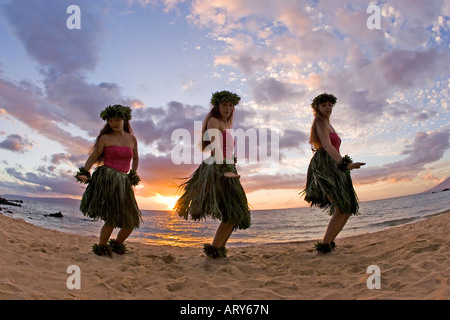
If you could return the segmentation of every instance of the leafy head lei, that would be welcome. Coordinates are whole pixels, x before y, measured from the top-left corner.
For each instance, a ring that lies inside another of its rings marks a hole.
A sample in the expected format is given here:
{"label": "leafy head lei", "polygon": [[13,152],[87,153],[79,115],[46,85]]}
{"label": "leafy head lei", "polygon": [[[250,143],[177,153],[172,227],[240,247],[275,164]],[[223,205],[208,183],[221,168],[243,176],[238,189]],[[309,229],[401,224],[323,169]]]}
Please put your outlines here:
{"label": "leafy head lei", "polygon": [[235,106],[239,104],[241,97],[236,94],[232,92],[228,91],[222,91],[220,92],[216,92],[212,94],[211,103],[213,106],[217,106],[221,103],[228,102],[230,102]]}
{"label": "leafy head lei", "polygon": [[329,102],[333,104],[333,105],[336,104],[337,100],[337,98],[333,95],[325,92],[315,97],[311,105],[313,107],[311,108],[316,108],[322,103]]}
{"label": "leafy head lei", "polygon": [[101,110],[100,116],[103,120],[107,121],[109,119],[116,118],[120,118],[126,120],[131,120],[132,116],[131,115],[131,108],[127,106],[117,105],[112,105],[114,106],[110,106],[106,107],[102,112]]}

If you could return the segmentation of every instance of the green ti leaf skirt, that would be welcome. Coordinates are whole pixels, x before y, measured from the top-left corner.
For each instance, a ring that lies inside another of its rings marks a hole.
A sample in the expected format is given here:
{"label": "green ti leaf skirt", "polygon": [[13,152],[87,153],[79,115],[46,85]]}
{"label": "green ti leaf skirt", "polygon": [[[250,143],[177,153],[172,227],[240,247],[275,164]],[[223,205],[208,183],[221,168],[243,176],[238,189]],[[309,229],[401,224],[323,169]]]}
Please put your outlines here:
{"label": "green ti leaf skirt", "polygon": [[106,166],[99,166],[94,171],[91,181],[86,188],[81,201],[80,210],[85,216],[95,219],[101,219],[108,225],[120,228],[131,229],[138,228],[142,219],[142,215],[138,207],[130,180],[127,174]]}
{"label": "green ti leaf skirt", "polygon": [[235,164],[208,164],[212,157],[210,157],[203,162],[191,176],[183,183],[179,187],[182,193],[174,208],[180,216],[186,219],[190,217],[194,220],[204,220],[208,216],[226,223],[234,224],[236,229],[245,229],[251,226],[251,222],[250,211],[245,192],[241,184],[239,179],[226,177],[223,174],[228,171],[237,173]]}
{"label": "green ti leaf skirt", "polygon": [[307,179],[306,186],[300,194],[305,196],[305,200],[312,205],[323,209],[331,215],[335,214],[336,206],[341,213],[357,215],[359,208],[358,199],[352,183],[351,175],[349,170],[344,172],[338,169],[337,163],[330,157],[323,148],[316,151],[309,165],[307,173]]}

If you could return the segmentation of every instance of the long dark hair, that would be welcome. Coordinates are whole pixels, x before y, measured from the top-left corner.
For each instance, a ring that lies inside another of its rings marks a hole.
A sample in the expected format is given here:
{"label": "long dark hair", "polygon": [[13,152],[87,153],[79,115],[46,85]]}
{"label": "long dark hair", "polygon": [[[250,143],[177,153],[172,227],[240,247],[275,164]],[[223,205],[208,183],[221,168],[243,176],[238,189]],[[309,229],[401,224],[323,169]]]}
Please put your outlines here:
{"label": "long dark hair", "polygon": [[312,151],[316,151],[322,147],[322,145],[316,131],[316,128],[318,123],[323,121],[323,119],[321,113],[317,110],[315,110],[313,123],[311,127],[311,130],[309,142],[311,146]]}
{"label": "long dark hair", "polygon": [[[98,144],[99,139],[104,135],[107,134],[114,132],[114,131],[109,124],[108,120],[105,125],[101,130],[95,141],[95,143],[92,147],[90,151],[90,154],[94,153],[93,152],[96,148]],[[124,121],[124,125],[123,129],[124,131],[134,136],[133,131],[129,122],[129,120],[123,119]],[[101,164],[103,161],[104,152],[96,159],[96,164]]]}
{"label": "long dark hair", "polygon": [[[205,141],[204,139],[204,135],[207,129],[207,125],[209,120],[214,117],[215,118],[222,121],[219,109],[219,104],[216,104],[206,116],[203,122],[202,131],[202,142],[201,149],[203,152],[210,143],[211,145],[211,141]],[[232,127],[235,107],[233,106],[230,116],[226,119],[225,123],[230,127]]]}
{"label": "long dark hair", "polygon": [[329,102],[334,106],[337,102],[337,98],[333,95],[325,92],[325,93],[319,95],[315,97],[311,105],[313,112],[314,118],[313,123],[311,127],[311,132],[309,142],[311,145],[312,151],[316,151],[322,147],[322,144],[317,134],[316,128],[318,123],[324,122],[323,117],[319,109],[319,104]]}

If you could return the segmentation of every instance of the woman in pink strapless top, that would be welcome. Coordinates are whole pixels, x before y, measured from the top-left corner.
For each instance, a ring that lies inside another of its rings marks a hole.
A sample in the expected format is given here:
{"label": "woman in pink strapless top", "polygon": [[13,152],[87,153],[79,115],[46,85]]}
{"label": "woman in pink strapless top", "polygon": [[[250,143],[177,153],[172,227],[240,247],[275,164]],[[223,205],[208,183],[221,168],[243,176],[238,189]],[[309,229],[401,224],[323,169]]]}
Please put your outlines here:
{"label": "woman in pink strapless top", "polygon": [[352,182],[350,174],[350,170],[359,168],[365,164],[360,162],[353,163],[348,156],[343,158],[340,154],[340,150],[341,140],[330,123],[330,117],[334,106],[337,100],[334,95],[323,93],[314,99],[312,105],[315,117],[311,130],[310,142],[313,147],[314,155],[308,167],[306,186],[301,193],[305,195],[305,201],[309,202],[312,206],[316,206],[325,210],[329,210],[329,214],[332,216],[322,242],[316,243],[316,251],[323,253],[330,253],[335,247],[334,240],[345,225],[350,216],[358,214],[359,207],[357,197]]}
{"label": "woman in pink strapless top", "polygon": [[[102,219],[105,223],[101,230],[99,244],[93,245],[93,251],[98,255],[106,255],[110,256],[112,251],[118,254],[124,254],[126,250],[124,242],[135,228],[139,227],[142,217],[135,198],[132,186],[137,184],[140,180],[136,172],[138,167],[139,159],[138,154],[137,141],[128,122],[131,118],[131,108],[119,105],[107,107],[100,115],[107,122],[97,138],[91,153],[84,166],[77,175],[78,179],[88,184],[81,200],[80,209],[84,215],[94,219]],[[96,163],[100,164],[104,164],[97,167],[90,180],[89,170]],[[120,229],[116,239],[109,239],[115,227]]]}
{"label": "woman in pink strapless top", "polygon": [[[208,216],[221,221],[212,244],[204,244],[204,251],[207,256],[214,258],[225,258],[227,251],[225,246],[234,229],[246,229],[251,225],[250,212],[245,193],[236,170],[234,154],[234,137],[226,130],[231,128],[235,106],[239,103],[240,97],[228,91],[214,93],[211,100],[213,108],[205,118],[202,135],[205,138],[205,133],[210,135],[210,139],[202,140],[202,151],[212,146],[219,149],[213,149],[214,153],[197,168],[190,178],[185,181],[180,187],[183,191],[174,208],[180,215],[186,219],[190,217],[195,220],[202,220]],[[223,158],[217,154],[220,150],[223,154]],[[216,138],[220,140],[217,145]]]}

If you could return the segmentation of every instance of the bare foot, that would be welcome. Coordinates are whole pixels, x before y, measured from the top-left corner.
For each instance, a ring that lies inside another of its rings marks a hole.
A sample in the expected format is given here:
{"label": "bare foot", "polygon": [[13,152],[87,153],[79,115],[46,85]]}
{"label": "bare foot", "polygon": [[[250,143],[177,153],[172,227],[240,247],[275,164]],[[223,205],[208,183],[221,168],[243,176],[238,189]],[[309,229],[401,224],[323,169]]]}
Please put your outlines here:
{"label": "bare foot", "polygon": [[225,178],[226,177],[233,178],[240,178],[240,175],[236,174],[232,172],[228,172],[224,173]]}

